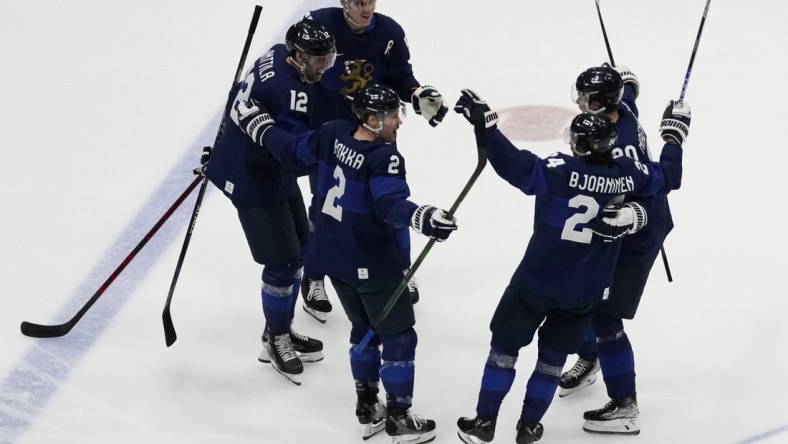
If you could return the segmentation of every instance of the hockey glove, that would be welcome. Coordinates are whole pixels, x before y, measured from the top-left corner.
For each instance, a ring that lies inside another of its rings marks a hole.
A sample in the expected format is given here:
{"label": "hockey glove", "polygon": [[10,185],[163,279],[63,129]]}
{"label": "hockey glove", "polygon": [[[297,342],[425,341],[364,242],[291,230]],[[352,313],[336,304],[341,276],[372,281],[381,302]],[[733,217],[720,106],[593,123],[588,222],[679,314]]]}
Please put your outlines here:
{"label": "hockey glove", "polygon": [[691,110],[688,102],[671,100],[664,111],[659,130],[663,140],[670,143],[675,143],[682,146],[688,135],[691,118]]}
{"label": "hockey glove", "polygon": [[201,166],[194,169],[193,172],[196,175],[200,175],[205,176],[206,168],[207,170],[207,165],[209,161],[212,148],[211,146],[204,146],[201,156],[200,161]]}
{"label": "hockey glove", "polygon": [[448,214],[443,210],[429,205],[422,205],[416,209],[411,219],[411,226],[414,230],[423,234],[440,242],[448,238],[452,231],[457,230],[456,218],[452,217],[451,220],[447,218]]}
{"label": "hockey glove", "polygon": [[610,242],[627,234],[634,234],[647,224],[647,213],[643,207],[637,202],[628,202],[620,205],[618,204],[609,205],[604,208],[602,214],[593,219],[588,223],[588,227],[596,234],[604,239],[605,242]]}
{"label": "hockey glove", "polygon": [[270,115],[264,106],[254,99],[249,99],[249,102],[240,101],[236,103],[235,110],[237,114],[239,128],[253,139],[258,144],[262,146],[262,141],[265,131],[272,126],[275,122]]}
{"label": "hockey glove", "polygon": [[620,65],[616,66],[610,66],[610,63],[605,62],[601,65],[607,68],[611,68],[615,69],[617,73],[621,76],[621,80],[623,80],[625,85],[628,83],[632,88],[635,92],[635,98],[637,99],[640,92],[640,82],[635,74],[631,71],[625,66]]}
{"label": "hockey glove", "polygon": [[469,89],[463,89],[459,98],[454,108],[454,111],[464,115],[467,120],[472,124],[483,123],[487,129],[493,129],[497,126],[498,118],[497,113],[491,110],[486,101],[482,99],[475,93]]}
{"label": "hockey glove", "polygon": [[448,111],[448,107],[443,97],[434,87],[427,85],[422,85],[414,91],[411,97],[411,103],[416,114],[421,115],[427,120],[432,127],[436,127],[444,118]]}
{"label": "hockey glove", "polygon": [[628,84],[634,89],[635,98],[637,98],[639,94],[639,81],[637,77],[625,66],[618,65],[620,66],[611,67],[615,70],[621,75],[624,84]]}

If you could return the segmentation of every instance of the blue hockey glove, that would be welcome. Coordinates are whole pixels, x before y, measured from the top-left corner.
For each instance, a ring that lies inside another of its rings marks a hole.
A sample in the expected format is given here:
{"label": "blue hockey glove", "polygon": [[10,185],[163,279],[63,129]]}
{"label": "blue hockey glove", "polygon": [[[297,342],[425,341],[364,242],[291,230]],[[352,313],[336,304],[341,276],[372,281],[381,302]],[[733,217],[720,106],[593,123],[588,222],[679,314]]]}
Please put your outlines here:
{"label": "blue hockey glove", "polygon": [[411,226],[414,230],[423,234],[440,242],[448,238],[451,233],[458,228],[454,217],[447,219],[448,214],[444,210],[428,205],[422,205],[416,209],[411,219]]}
{"label": "blue hockey glove", "polygon": [[459,98],[454,108],[454,111],[464,115],[467,120],[472,124],[483,123],[487,129],[495,128],[498,121],[498,117],[496,112],[491,110],[486,101],[482,99],[470,89],[463,89]]}
{"label": "blue hockey glove", "polygon": [[414,91],[411,97],[411,103],[416,114],[421,115],[427,120],[432,127],[436,127],[444,118],[448,111],[448,107],[443,97],[434,87],[427,85],[422,85]]}
{"label": "blue hockey glove", "polygon": [[590,221],[587,226],[596,234],[604,239],[605,242],[611,242],[627,234],[634,234],[647,224],[647,213],[643,207],[637,202],[628,202],[623,204],[612,204],[605,207],[600,215]]}
{"label": "blue hockey glove", "polygon": [[675,143],[682,146],[688,135],[691,118],[691,111],[689,103],[684,101],[675,101],[671,100],[668,104],[663,114],[659,130],[663,140],[670,143]]}
{"label": "blue hockey glove", "polygon": [[205,176],[206,168],[207,170],[207,165],[209,161],[212,148],[211,146],[204,146],[201,156],[200,161],[201,166],[194,169],[193,172],[196,175],[200,175]]}
{"label": "blue hockey glove", "polygon": [[262,146],[262,141],[265,131],[272,126],[275,122],[270,115],[264,106],[254,99],[249,99],[249,102],[238,101],[235,106],[233,112],[236,113],[238,127],[258,144]]}

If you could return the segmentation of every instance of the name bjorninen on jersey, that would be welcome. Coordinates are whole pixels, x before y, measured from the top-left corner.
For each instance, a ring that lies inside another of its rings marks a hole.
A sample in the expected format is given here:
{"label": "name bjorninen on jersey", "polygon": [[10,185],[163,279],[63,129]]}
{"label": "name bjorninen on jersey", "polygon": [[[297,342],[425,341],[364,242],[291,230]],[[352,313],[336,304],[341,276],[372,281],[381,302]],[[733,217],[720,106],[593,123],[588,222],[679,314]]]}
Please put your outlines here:
{"label": "name bjorninen on jersey", "polygon": [[333,152],[336,158],[341,162],[357,170],[361,168],[365,159],[364,155],[357,152],[335,139]]}
{"label": "name bjorninen on jersey", "polygon": [[605,194],[621,194],[630,192],[634,190],[634,179],[630,176],[617,177],[613,178],[609,177],[598,176],[587,174],[581,174],[573,171],[570,175],[568,185],[579,190]]}

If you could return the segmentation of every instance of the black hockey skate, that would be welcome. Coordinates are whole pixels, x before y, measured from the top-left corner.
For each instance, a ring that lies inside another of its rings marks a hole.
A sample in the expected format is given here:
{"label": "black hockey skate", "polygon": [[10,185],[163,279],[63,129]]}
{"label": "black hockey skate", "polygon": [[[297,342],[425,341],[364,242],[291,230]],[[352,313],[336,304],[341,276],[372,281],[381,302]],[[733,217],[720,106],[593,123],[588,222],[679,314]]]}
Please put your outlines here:
{"label": "black hockey skate", "polygon": [[269,335],[268,340],[264,341],[271,363],[275,370],[297,385],[301,385],[301,381],[300,376],[303,372],[303,365],[293,348],[290,335],[289,333],[278,335],[271,335],[267,329]]}
{"label": "black hockey skate", "polygon": [[435,427],[435,422],[412,414],[409,410],[395,409],[389,409],[389,413],[385,423],[385,428],[388,435],[392,437],[391,444],[417,444],[430,442],[434,440],[436,436]]}
{"label": "black hockey skate", "polygon": [[583,426],[583,430],[590,433],[605,434],[638,435],[640,431],[637,421],[639,414],[637,402],[635,397],[627,397],[619,399],[613,399],[606,404],[603,408],[596,410],[588,411],[584,413],[585,422]]}
{"label": "black hockey skate", "polygon": [[[324,360],[323,349],[323,343],[318,340],[299,333],[291,329],[290,335],[293,348],[299,358],[303,362],[318,362]],[[262,337],[263,348],[258,357],[259,362],[268,363],[271,361],[266,344],[271,333],[266,330]]]}
{"label": "black hockey skate", "polygon": [[599,359],[589,360],[579,358],[570,370],[562,374],[559,384],[559,397],[565,397],[594,383],[597,379],[597,374],[600,370]]}
{"label": "black hockey skate", "polygon": [[362,426],[362,439],[367,440],[384,429],[386,424],[387,412],[386,405],[375,395],[364,400],[358,399],[356,406],[356,415],[359,422]]}
{"label": "black hockey skate", "polygon": [[324,280],[314,280],[304,279],[302,282],[301,291],[303,299],[303,310],[309,314],[321,323],[325,323],[327,319],[328,313],[332,311],[332,306],[325,291]]}
{"label": "black hockey skate", "polygon": [[459,418],[457,422],[458,430],[458,436],[460,440],[467,444],[486,444],[491,442],[494,437],[497,418],[492,416],[477,416],[473,418],[463,417]]}
{"label": "black hockey skate", "polygon": [[529,444],[540,440],[543,434],[544,429],[541,423],[533,425],[522,424],[522,420],[519,420],[516,427],[517,429],[516,444]]}

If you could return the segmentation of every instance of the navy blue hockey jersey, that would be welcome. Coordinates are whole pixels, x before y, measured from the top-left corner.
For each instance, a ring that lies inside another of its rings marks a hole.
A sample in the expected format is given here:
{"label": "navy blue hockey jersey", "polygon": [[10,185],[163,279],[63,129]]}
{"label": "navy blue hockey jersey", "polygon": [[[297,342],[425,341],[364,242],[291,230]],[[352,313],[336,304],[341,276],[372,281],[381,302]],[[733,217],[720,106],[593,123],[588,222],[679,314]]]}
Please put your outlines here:
{"label": "navy blue hockey jersey", "polygon": [[207,177],[233,201],[249,203],[261,206],[276,206],[290,199],[302,196],[296,176],[285,168],[265,149],[253,141],[238,125],[236,106],[241,101],[256,99],[268,110],[279,128],[298,135],[309,130],[310,111],[313,104],[313,85],[302,82],[296,69],[286,63],[287,53],[285,45],[277,44],[256,61],[248,72],[243,82],[234,89],[235,100],[226,114],[223,134],[214,147],[207,170]]}
{"label": "navy blue hockey jersey", "polygon": [[352,284],[378,280],[400,279],[409,265],[409,221],[417,205],[406,199],[411,195],[406,180],[405,162],[394,144],[387,144],[380,140],[360,141],[352,137],[358,125],[342,120],[334,120],[314,131],[295,137],[274,127],[265,132],[264,144],[285,166],[298,171],[317,164],[317,190],[315,194],[314,232],[313,255],[316,271]]}
{"label": "navy blue hockey jersey", "polygon": [[[663,195],[658,195],[648,198],[638,198],[637,202],[645,208],[648,216],[648,223],[635,234],[624,236],[618,258],[619,263],[631,265],[652,261],[656,256],[663,243],[664,239],[673,228],[673,221],[670,213],[667,196]],[[619,120],[615,123],[618,135],[617,146],[613,151],[614,156],[626,156],[636,160],[651,160],[645,132],[638,121],[639,114],[635,101],[634,91],[630,85],[625,85],[625,91],[618,108]]]}
{"label": "navy blue hockey jersey", "polygon": [[623,200],[624,195],[647,196],[666,193],[680,186],[682,170],[682,148],[674,144],[666,144],[662,152],[660,163],[635,161],[627,157],[618,157],[610,166],[595,166],[566,154],[556,152],[543,160],[528,150],[516,148],[498,129],[488,132],[488,159],[498,175],[526,194],[536,196],[534,229],[523,259],[514,274],[511,283],[518,283],[538,297],[556,301],[566,309],[586,307],[603,299],[609,290],[621,241],[605,242],[587,227],[587,223],[599,214],[607,203]]}
{"label": "navy blue hockey jersey", "polygon": [[348,98],[352,98],[355,92],[369,84],[383,84],[395,90],[403,101],[409,102],[413,91],[419,87],[419,82],[414,78],[405,34],[401,26],[392,18],[378,13],[374,14],[371,24],[361,34],[353,33],[345,20],[343,8],[330,7],[311,11],[307,16],[328,29],[336,39],[337,55],[334,66],[325,72],[316,92],[320,98],[320,105],[316,112],[316,125],[335,119],[343,119],[355,121]]}

